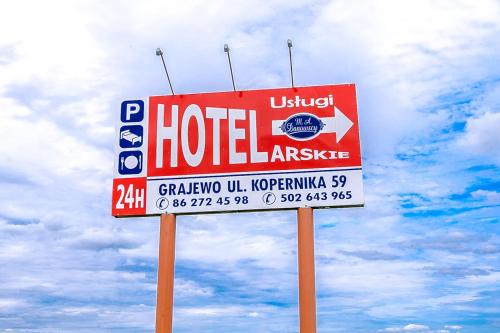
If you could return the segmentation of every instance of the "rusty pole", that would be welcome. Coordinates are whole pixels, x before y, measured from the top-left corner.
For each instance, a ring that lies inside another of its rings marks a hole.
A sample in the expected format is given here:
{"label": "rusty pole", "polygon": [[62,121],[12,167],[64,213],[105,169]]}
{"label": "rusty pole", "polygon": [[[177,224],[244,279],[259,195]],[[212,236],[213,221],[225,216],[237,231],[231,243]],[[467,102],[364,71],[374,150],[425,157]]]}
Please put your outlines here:
{"label": "rusty pole", "polygon": [[299,309],[300,333],[316,333],[316,303],[315,280],[315,267],[314,244],[314,236],[313,209],[309,207],[307,208],[298,208],[297,216],[298,218],[298,264],[299,286]]}
{"label": "rusty pole", "polygon": [[157,292],[156,321],[156,333],[172,333],[173,308],[174,274],[175,251],[176,217],[174,214],[162,214],[160,218],[160,230],[159,253],[158,269]]}

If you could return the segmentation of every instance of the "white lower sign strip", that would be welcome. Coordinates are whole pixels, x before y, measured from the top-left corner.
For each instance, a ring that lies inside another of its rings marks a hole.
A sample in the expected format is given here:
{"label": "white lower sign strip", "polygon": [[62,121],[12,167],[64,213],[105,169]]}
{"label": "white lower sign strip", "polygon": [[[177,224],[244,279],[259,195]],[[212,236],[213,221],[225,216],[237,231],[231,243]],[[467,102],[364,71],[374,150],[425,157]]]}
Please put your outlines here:
{"label": "white lower sign strip", "polygon": [[157,214],[166,213],[185,214],[201,212],[242,211],[295,208],[300,207],[350,207],[363,205],[362,168],[342,169],[320,171],[305,171],[281,173],[231,174],[222,176],[182,177],[176,177],[147,180],[147,214]]}

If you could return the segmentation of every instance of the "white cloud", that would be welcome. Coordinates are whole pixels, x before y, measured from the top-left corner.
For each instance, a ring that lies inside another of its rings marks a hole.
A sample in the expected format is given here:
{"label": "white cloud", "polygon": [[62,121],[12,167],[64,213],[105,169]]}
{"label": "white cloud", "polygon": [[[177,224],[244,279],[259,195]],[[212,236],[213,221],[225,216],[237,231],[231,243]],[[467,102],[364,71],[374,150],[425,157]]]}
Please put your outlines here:
{"label": "white cloud", "polygon": [[0,163],[0,169],[16,173],[26,179],[44,184],[50,184],[55,178],[64,177],[71,178],[72,183],[80,184],[83,189],[88,189],[92,191],[98,191],[102,184],[103,179],[111,174],[112,161],[110,152],[96,147],[87,143],[85,138],[78,138],[68,133],[54,122],[43,115],[35,114],[27,108],[10,99],[1,99],[0,108],[7,111],[1,114],[0,131],[4,137],[9,138],[9,144],[1,145],[0,152],[2,159]]}
{"label": "white cloud", "polygon": [[139,246],[139,244],[132,233],[116,229],[92,228],[88,228],[81,231],[81,234],[70,240],[69,245],[79,248],[84,248],[98,251],[106,249],[122,249],[135,248]]}
{"label": "white cloud", "polygon": [[500,128],[500,113],[488,112],[478,117],[467,120],[466,133],[458,140],[458,146],[464,149],[471,154],[487,156],[485,157],[495,162],[500,162],[500,148],[498,134],[498,128]]}
{"label": "white cloud", "polygon": [[73,315],[79,315],[84,314],[95,313],[99,312],[99,309],[95,307],[90,307],[86,306],[88,307],[67,307],[62,309],[61,311],[66,314]]}
{"label": "white cloud", "polygon": [[484,198],[487,203],[492,204],[499,204],[500,202],[500,192],[494,191],[480,190],[478,190],[471,193],[471,194],[473,198],[480,199]]}
{"label": "white cloud", "polygon": [[23,307],[27,305],[24,301],[19,299],[5,298],[0,298],[0,310],[5,311],[3,312],[10,311]]}
{"label": "white cloud", "polygon": [[11,259],[24,256],[30,252],[29,246],[22,244],[7,244],[1,247],[0,258],[4,259],[5,258],[9,258]]}
{"label": "white cloud", "polygon": [[386,332],[416,332],[429,331],[430,329],[428,326],[420,324],[409,324],[403,327],[389,327],[384,329],[383,331]]}
{"label": "white cloud", "polygon": [[[179,229],[178,258],[185,260],[193,260],[208,263],[213,263],[229,265],[233,265],[242,260],[252,260],[260,267],[284,268],[289,267],[289,257],[294,248],[289,239],[294,231],[291,225],[287,225],[281,217],[274,217],[269,214],[261,214],[261,218],[246,214],[238,215],[218,215],[216,221],[196,222],[189,222],[189,228]],[[265,230],[267,225],[271,226],[275,230],[281,227],[281,233],[287,238],[279,238],[266,234],[258,232],[259,229]]]}
{"label": "white cloud", "polygon": [[203,287],[193,281],[179,278],[175,278],[175,293],[182,297],[189,296],[213,296],[214,292],[213,288],[209,287]]}
{"label": "white cloud", "polygon": [[339,291],[364,294],[367,297],[379,299],[390,298],[396,298],[405,295],[410,295],[416,293],[424,293],[428,278],[422,273],[421,269],[423,265],[419,263],[403,262],[341,262],[334,264],[326,264],[318,269],[318,273],[324,284],[330,288]]}
{"label": "white cloud", "polygon": [[181,315],[198,316],[221,316],[240,315],[243,313],[243,309],[239,307],[230,306],[212,307],[193,307],[181,308],[177,310]]}
{"label": "white cloud", "polygon": [[487,275],[479,275],[481,276],[475,275],[468,276],[456,282],[455,284],[470,287],[474,287],[491,288],[495,288],[494,286],[500,282],[500,272],[492,272]]}
{"label": "white cloud", "polygon": [[85,2],[81,1],[68,2],[55,0],[46,2],[42,4],[35,1],[20,1],[6,5],[0,14],[0,46],[10,48],[13,55],[2,67],[0,63],[0,91],[5,91],[8,87],[25,85],[41,89],[43,93],[49,96],[81,96],[82,93],[91,91],[100,84],[109,73],[105,71],[103,63],[106,59],[106,53],[89,28],[89,20],[92,16],[86,9]]}
{"label": "white cloud", "polygon": [[420,324],[408,324],[402,329],[405,331],[417,331],[428,330],[429,328],[428,326]]}
{"label": "white cloud", "polygon": [[[449,89],[460,89],[460,82],[478,80],[483,74],[479,62],[484,58],[489,59],[494,53],[486,40],[494,39],[495,31],[499,30],[498,16],[499,8],[498,2],[489,0],[471,3],[450,1],[441,1],[438,7],[431,1],[417,1],[411,2],[385,1],[360,5],[356,2],[342,1],[330,1],[319,13],[307,36],[311,41],[308,69],[315,80],[330,80],[332,75],[340,81],[356,81],[358,85],[359,104],[362,131],[371,137],[363,140],[365,155],[373,159],[384,153],[392,154],[404,138],[413,138],[429,135],[451,114],[450,110],[441,114],[441,119],[418,110]],[[492,25],[485,29],[481,22],[487,22]],[[363,27],[358,26],[356,22],[363,22]],[[463,45],[469,45],[466,51]]]}

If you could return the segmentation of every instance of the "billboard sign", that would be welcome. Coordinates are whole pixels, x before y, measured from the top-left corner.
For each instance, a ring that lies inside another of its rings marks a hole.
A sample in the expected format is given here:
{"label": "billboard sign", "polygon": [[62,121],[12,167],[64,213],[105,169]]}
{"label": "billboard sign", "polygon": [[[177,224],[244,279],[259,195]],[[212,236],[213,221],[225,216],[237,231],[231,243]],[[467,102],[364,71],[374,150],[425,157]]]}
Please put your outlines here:
{"label": "billboard sign", "polygon": [[350,207],[363,205],[362,171],[355,86],[351,84],[306,87],[164,96],[153,96],[147,100],[130,100],[122,102],[116,139],[115,176],[113,183],[112,214],[118,217],[152,215],[167,213],[183,214],[196,213],[286,209],[301,207]]}

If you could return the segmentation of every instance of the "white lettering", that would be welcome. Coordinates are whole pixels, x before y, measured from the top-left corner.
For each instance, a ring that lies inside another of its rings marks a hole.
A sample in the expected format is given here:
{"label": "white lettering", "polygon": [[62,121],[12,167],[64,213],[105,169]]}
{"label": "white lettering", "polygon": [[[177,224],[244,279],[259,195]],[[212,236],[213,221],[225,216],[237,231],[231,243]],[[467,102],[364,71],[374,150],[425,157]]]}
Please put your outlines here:
{"label": "white lettering", "polygon": [[144,195],[145,191],[142,187],[142,189],[136,189],[135,192],[135,208],[143,208],[144,206]]}
{"label": "white lettering", "polygon": [[273,149],[272,155],[271,158],[271,162],[275,162],[277,159],[282,162],[286,160],[285,159],[281,150],[281,147],[277,145],[275,145]]}
{"label": "white lettering", "polygon": [[300,152],[302,156],[301,160],[312,160],[313,158],[312,149],[306,148],[304,148],[300,150]]}
{"label": "white lettering", "polygon": [[[181,135],[181,145],[183,154],[186,161],[190,166],[198,166],[201,162],[204,155],[205,147],[205,128],[203,116],[201,110],[199,106],[195,104],[190,104],[186,109],[184,113],[182,118]],[[198,143],[196,151],[194,154],[192,154],[189,146],[189,122],[192,117],[196,120],[198,133]]]}
{"label": "white lettering", "polygon": [[136,114],[140,111],[140,107],[139,103],[127,103],[126,106],[126,111],[125,116],[126,114],[126,120],[128,121],[130,120],[132,115],[135,114]]}
{"label": "white lettering", "polygon": [[349,152],[340,152],[339,151],[338,156],[340,159],[345,159],[349,158]]}
{"label": "white lettering", "polygon": [[294,147],[285,146],[284,149],[285,153],[284,154],[281,146],[275,145],[272,152],[270,162],[272,163],[276,161],[283,162],[297,161],[320,160],[331,160],[341,158],[349,158],[349,152],[341,152],[326,150],[319,150],[315,149],[307,148],[298,149]]}
{"label": "white lettering", "polygon": [[314,150],[314,158],[315,160],[322,159],[328,159],[324,154],[328,151],[322,151]]}
{"label": "white lettering", "polygon": [[213,165],[220,165],[220,119],[227,119],[227,109],[223,108],[207,107],[206,110],[206,117],[209,119],[213,119]]}
{"label": "white lettering", "polygon": [[169,139],[171,140],[170,151],[171,156],[170,161],[170,167],[177,167],[178,158],[177,154],[178,140],[178,105],[172,105],[171,122],[171,126],[167,128],[164,124],[165,111],[165,107],[162,103],[158,105],[157,120],[157,131],[156,154],[156,167],[159,168],[163,167],[163,144],[164,140]]}
{"label": "white lettering", "polygon": [[275,104],[275,98],[273,97],[271,97],[270,101],[272,109],[273,108],[284,108],[286,105],[286,97],[284,96],[282,96],[281,102],[281,106],[280,104],[279,106]]}
{"label": "white lettering", "polygon": [[274,96],[270,97],[270,102],[271,108],[282,108],[289,107],[287,108],[298,107],[312,107],[316,106],[318,108],[324,108],[335,105],[334,104],[333,96],[331,94],[326,97],[312,98],[305,99],[297,95],[292,99],[287,99],[285,95],[281,97],[281,103],[276,104],[276,99]]}
{"label": "white lettering", "polygon": [[297,156],[297,155],[299,151],[297,148],[293,147],[288,147],[287,145],[286,150],[286,160],[288,161],[292,160],[292,159],[297,161],[300,160]]}
{"label": "white lettering", "polygon": [[257,144],[257,132],[256,111],[254,110],[249,110],[250,126],[250,159],[252,163],[257,163],[268,162],[268,152],[259,152]]}
{"label": "white lettering", "polygon": [[246,163],[246,153],[238,152],[236,150],[236,140],[240,140],[245,138],[245,130],[240,128],[236,128],[236,120],[245,120],[245,109],[229,109],[229,114],[228,118],[229,122],[229,164],[239,164]]}
{"label": "white lettering", "polygon": [[[256,110],[229,109],[214,107],[207,107],[205,114],[197,104],[189,105],[179,120],[179,105],[172,105],[170,126],[165,126],[165,104],[159,104],[157,116],[156,161],[156,168],[164,168],[164,152],[165,140],[170,140],[170,167],[178,167],[178,151],[180,150],[186,163],[190,166],[197,167],[202,163],[207,148],[206,127],[211,125],[205,123],[209,118],[212,122],[212,147],[208,151],[212,150],[212,165],[221,165],[221,152],[226,154],[230,164],[242,164],[247,163],[248,159],[253,163],[306,161],[311,160],[325,160],[346,159],[350,158],[348,151],[321,150],[309,148],[298,148],[290,146],[273,145],[272,152],[265,147],[259,147],[258,141],[257,114]],[[221,138],[222,133],[226,133],[227,128],[227,137]]]}

